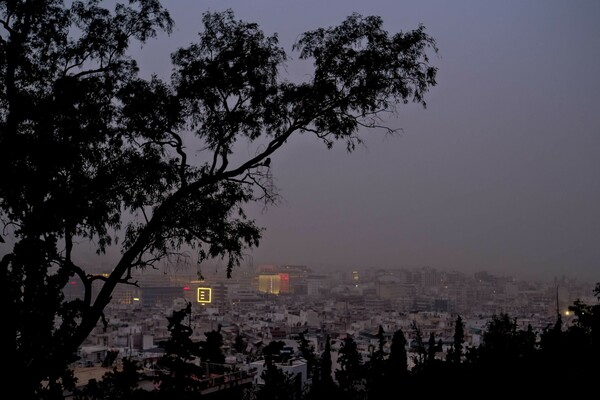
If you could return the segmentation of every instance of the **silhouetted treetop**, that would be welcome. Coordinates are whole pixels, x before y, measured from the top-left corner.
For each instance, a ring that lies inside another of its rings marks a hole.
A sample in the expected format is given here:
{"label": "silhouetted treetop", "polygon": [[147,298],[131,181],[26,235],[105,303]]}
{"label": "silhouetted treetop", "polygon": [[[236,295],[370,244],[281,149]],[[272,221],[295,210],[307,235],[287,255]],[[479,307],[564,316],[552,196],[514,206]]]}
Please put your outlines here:
{"label": "silhouetted treetop", "polygon": [[[276,35],[266,36],[256,24],[236,19],[232,10],[203,13],[201,30],[194,43],[173,52],[171,78],[143,78],[128,46],[171,31],[174,22],[159,0],[117,1],[1,1],[0,5],[0,171],[0,219],[17,242],[1,262],[1,291],[14,325],[8,331],[8,360],[14,372],[34,394],[44,379],[50,382],[44,390],[70,381],[62,375],[76,351],[100,320],[118,284],[134,284],[135,269],[155,266],[159,261],[191,251],[200,262],[213,257],[226,260],[228,277],[243,258],[246,249],[258,246],[263,230],[244,212],[248,202],[277,200],[272,172],[274,155],[294,134],[313,133],[328,146],[341,139],[351,151],[365,128],[395,129],[384,125],[381,116],[406,101],[425,105],[424,95],[435,83],[437,69],[429,64],[428,51],[437,51],[434,41],[421,26],[412,31],[390,34],[383,29],[381,17],[351,15],[339,25],[302,34],[292,50],[315,65],[312,76],[297,83],[283,77],[287,56]],[[92,274],[72,256],[82,243],[91,243],[100,255],[113,245],[122,252],[107,276]],[[61,291],[75,275],[81,280],[85,293],[80,300],[66,302]],[[100,287],[92,295],[92,283]]]}

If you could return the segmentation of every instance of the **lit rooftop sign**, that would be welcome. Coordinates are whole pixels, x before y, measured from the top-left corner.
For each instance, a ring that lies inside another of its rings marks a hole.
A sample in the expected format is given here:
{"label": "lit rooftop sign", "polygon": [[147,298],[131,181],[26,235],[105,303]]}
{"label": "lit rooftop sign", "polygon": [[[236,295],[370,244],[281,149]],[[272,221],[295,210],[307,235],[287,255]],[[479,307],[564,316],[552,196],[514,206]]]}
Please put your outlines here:
{"label": "lit rooftop sign", "polygon": [[211,303],[212,301],[212,288],[204,287],[199,287],[197,290],[197,301],[200,303]]}

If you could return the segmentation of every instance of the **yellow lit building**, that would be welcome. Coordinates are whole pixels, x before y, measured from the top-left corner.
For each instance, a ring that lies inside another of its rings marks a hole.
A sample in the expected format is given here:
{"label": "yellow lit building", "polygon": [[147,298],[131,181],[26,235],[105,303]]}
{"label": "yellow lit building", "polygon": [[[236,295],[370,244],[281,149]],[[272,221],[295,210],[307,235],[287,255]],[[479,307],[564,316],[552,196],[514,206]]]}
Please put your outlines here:
{"label": "yellow lit building", "polygon": [[[281,291],[281,275],[284,274],[274,273],[261,273],[258,277],[258,291],[261,293],[274,294],[278,295]],[[289,289],[289,279],[287,282]]]}

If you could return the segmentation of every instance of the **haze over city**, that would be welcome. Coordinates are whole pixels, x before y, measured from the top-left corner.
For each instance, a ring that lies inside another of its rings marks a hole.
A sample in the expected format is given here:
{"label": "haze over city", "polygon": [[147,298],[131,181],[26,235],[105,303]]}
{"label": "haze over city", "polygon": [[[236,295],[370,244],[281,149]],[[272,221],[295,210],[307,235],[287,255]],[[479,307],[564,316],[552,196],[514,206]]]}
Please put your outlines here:
{"label": "haze over city", "polygon": [[[388,124],[403,131],[394,137],[381,132],[365,132],[365,145],[349,155],[341,144],[329,150],[312,137],[296,137],[272,161],[273,174],[283,202],[262,212],[260,205],[255,209],[257,222],[266,228],[261,244],[252,254],[253,264],[295,263],[316,266],[383,267],[427,265],[471,271],[485,269],[495,273],[544,278],[564,274],[594,281],[600,280],[600,133],[600,45],[600,2],[522,1],[493,2],[465,1],[339,1],[228,1],[178,2],[171,7],[176,26],[170,45],[191,42],[200,12],[232,8],[239,19],[257,22],[267,34],[277,33],[287,52],[299,33],[322,26],[333,26],[352,13],[381,16],[388,32],[413,29],[422,23],[437,42],[440,51],[431,60],[439,68],[437,85],[428,94],[426,110],[414,105],[399,107],[397,118]],[[288,63],[290,75],[303,73],[292,58]],[[155,64],[155,52],[145,60],[149,64]]]}
{"label": "haze over city", "polygon": [[341,142],[330,150],[312,136],[296,136],[272,158],[272,173],[281,198],[280,204],[264,209],[257,203],[249,211],[266,230],[258,248],[248,252],[248,264],[297,264],[315,267],[379,267],[428,266],[466,271],[486,270],[496,274],[546,279],[563,274],[596,283],[600,279],[600,75],[600,1],[514,1],[492,2],[470,1],[264,1],[182,1],[167,4],[175,23],[173,35],[152,41],[138,53],[141,70],[167,77],[170,72],[169,53],[192,42],[201,26],[201,13],[231,8],[239,19],[258,23],[267,35],[277,33],[282,46],[291,56],[287,64],[290,79],[300,79],[311,66],[299,63],[291,45],[300,33],[337,24],[352,13],[381,16],[389,33],[414,29],[421,23],[436,40],[440,53],[431,55],[431,63],[439,68],[436,86],[427,94],[427,109],[416,105],[399,106],[397,114],[384,123],[401,131],[393,137],[382,131],[363,132],[364,144],[349,155]]}

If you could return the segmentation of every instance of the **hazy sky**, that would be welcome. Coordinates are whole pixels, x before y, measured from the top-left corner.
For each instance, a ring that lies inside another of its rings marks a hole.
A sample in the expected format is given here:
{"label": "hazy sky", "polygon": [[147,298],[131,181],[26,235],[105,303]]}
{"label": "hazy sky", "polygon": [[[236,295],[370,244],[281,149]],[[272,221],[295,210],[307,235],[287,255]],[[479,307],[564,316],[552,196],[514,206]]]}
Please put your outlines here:
{"label": "hazy sky", "polygon": [[[259,206],[250,212],[266,230],[259,248],[250,253],[249,264],[298,264],[312,266],[345,266],[353,268],[430,266],[435,268],[470,271],[485,270],[498,274],[546,279],[561,274],[595,282],[600,281],[600,1],[523,1],[454,1],[248,0],[228,1],[177,0],[165,2],[176,22],[173,35],[153,42],[140,53],[139,61],[144,69],[164,76],[170,72],[169,53],[196,40],[203,12],[233,9],[237,18],[258,23],[267,34],[278,33],[281,45],[288,51],[300,32],[338,24],[351,13],[381,16],[389,33],[414,29],[421,23],[437,41],[440,53],[431,60],[439,69],[438,84],[427,96],[428,108],[410,105],[399,109],[398,119],[390,123],[404,132],[391,138],[378,131],[364,132],[365,145],[349,155],[341,144],[330,150],[312,136],[297,136],[272,158],[272,170],[284,202],[263,212]],[[298,54],[290,53],[290,78],[304,70],[293,63]]]}
{"label": "hazy sky", "polygon": [[[198,32],[201,12],[232,8],[238,18],[259,23],[267,34],[278,33],[281,43],[288,51],[299,33],[318,27],[336,25],[352,12],[382,16],[387,31],[410,30],[422,23],[437,41],[440,52],[432,62],[439,67],[438,84],[429,94],[427,110],[413,105],[401,109],[393,126],[404,129],[402,134],[390,138],[379,132],[366,132],[366,145],[349,155],[341,145],[329,150],[311,136],[295,138],[273,158],[272,168],[284,203],[263,212],[258,206],[253,214],[266,230],[260,247],[251,253],[252,264],[301,264],[310,266],[387,267],[422,266],[470,271],[485,270],[502,275],[549,278],[560,274],[600,282],[600,1],[341,1],[253,1],[175,1],[168,3],[177,26],[173,35],[145,52],[142,62],[153,66],[158,74],[169,70],[160,50],[189,44]],[[290,59],[290,73],[298,73]]]}
{"label": "hazy sky", "polygon": [[[432,61],[439,67],[438,84],[429,94],[427,110],[413,105],[401,109],[394,127],[404,128],[401,135],[389,138],[379,132],[366,132],[366,146],[348,155],[342,145],[329,150],[311,136],[297,137],[273,158],[273,171],[284,202],[263,212],[257,207],[254,215],[266,231],[260,247],[252,252],[252,264],[301,264],[310,266],[393,267],[429,265],[440,269],[487,270],[494,273],[546,278],[561,274],[600,282],[600,1],[585,1],[350,1],[346,0],[324,1],[179,1],[168,2],[177,28],[164,46],[186,45],[195,38],[202,11],[232,8],[238,18],[259,23],[266,33],[278,33],[282,44],[288,51],[298,34],[317,27],[335,25],[353,12],[382,16],[387,31],[412,30],[422,23],[437,41],[440,52]],[[143,62],[168,70],[168,65],[159,59],[160,51],[147,52]],[[289,70],[294,73],[293,59]]]}
{"label": "hazy sky", "polygon": [[293,1],[279,0],[227,1],[178,0],[166,2],[176,23],[172,36],[150,43],[139,55],[143,69],[168,77],[170,70],[169,53],[196,40],[203,12],[232,9],[237,18],[258,23],[267,34],[278,33],[282,47],[291,52],[288,67],[290,78],[307,71],[295,65],[291,45],[304,31],[338,24],[351,13],[381,16],[389,33],[414,29],[421,23],[437,41],[439,52],[431,61],[439,68],[438,83],[427,96],[428,109],[413,105],[402,108],[392,126],[404,129],[401,135],[389,137],[380,132],[365,132],[365,146],[348,155],[342,144],[330,150],[312,136],[297,136],[273,158],[272,168],[283,203],[264,212],[259,206],[250,212],[266,230],[260,247],[250,253],[248,264],[294,264],[356,268],[425,266],[468,271],[487,270],[496,274],[548,279],[560,274],[600,282],[600,1],[445,1],[351,1],[347,0]]}

